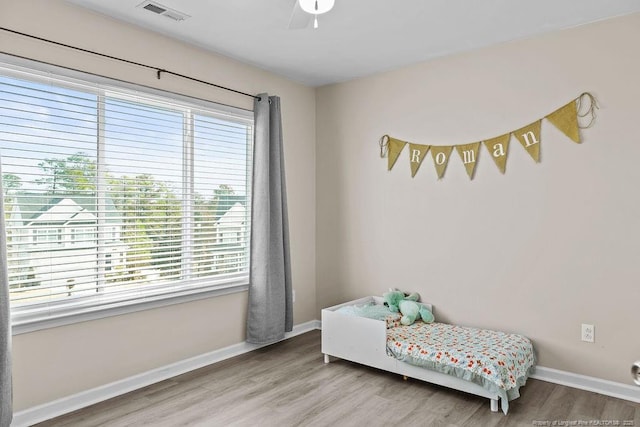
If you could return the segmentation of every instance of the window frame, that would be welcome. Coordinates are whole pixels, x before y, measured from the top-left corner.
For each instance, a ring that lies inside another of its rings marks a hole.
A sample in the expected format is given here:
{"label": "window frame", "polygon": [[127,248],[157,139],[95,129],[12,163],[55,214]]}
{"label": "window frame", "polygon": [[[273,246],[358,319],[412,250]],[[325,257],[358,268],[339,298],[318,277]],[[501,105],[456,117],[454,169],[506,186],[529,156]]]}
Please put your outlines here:
{"label": "window frame", "polygon": [[[196,279],[184,280],[178,285],[154,286],[147,290],[139,290],[128,295],[123,294],[107,299],[103,293],[97,297],[83,297],[68,301],[54,301],[46,303],[50,311],[44,313],[32,306],[11,307],[12,334],[14,335],[135,312],[241,292],[247,291],[249,286],[248,272],[250,264],[250,238],[246,248],[247,272],[211,283],[203,283],[211,280]],[[44,80],[54,80],[57,85],[77,90],[79,85],[83,91],[93,87],[96,95],[107,93],[111,96],[111,91],[124,92],[133,97],[137,94],[144,96],[145,101],[156,101],[163,104],[171,103],[191,110],[192,115],[212,111],[219,116],[228,115],[236,121],[246,124],[250,129],[247,140],[248,159],[252,159],[254,124],[253,111],[114,79],[4,54],[0,54],[0,72],[10,77],[30,79],[36,76]],[[246,169],[247,204],[250,204],[252,196],[250,163]],[[193,180],[193,173],[186,172]]]}

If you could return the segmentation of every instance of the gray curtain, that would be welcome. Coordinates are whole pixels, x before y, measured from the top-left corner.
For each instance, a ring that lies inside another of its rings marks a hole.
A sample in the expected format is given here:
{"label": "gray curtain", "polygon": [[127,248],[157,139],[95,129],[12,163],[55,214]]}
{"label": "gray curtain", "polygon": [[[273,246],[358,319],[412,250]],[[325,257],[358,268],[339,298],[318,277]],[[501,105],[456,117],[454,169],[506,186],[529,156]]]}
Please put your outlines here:
{"label": "gray curtain", "polygon": [[247,342],[258,344],[269,344],[283,339],[286,332],[291,331],[293,326],[292,293],[286,190],[284,168],[280,103],[280,97],[261,94],[254,102],[254,112],[255,116],[253,170],[250,275],[247,329]]}
{"label": "gray curtain", "polygon": [[[3,199],[2,181],[0,178],[0,427],[8,427],[11,423],[13,414],[12,411],[12,385],[11,362],[11,339],[10,308],[7,266],[7,246],[5,230],[5,219]],[[2,176],[1,167],[0,165],[0,177]]]}

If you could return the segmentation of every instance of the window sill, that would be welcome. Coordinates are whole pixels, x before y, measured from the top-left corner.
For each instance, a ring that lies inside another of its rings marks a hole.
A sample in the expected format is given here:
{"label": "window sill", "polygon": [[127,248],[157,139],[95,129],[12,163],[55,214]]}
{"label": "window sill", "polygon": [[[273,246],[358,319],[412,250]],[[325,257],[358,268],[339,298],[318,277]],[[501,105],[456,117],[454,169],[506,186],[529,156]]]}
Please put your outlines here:
{"label": "window sill", "polygon": [[245,283],[229,283],[229,284],[185,290],[152,296],[137,300],[115,303],[109,305],[84,307],[80,306],[68,311],[62,311],[58,314],[50,314],[45,317],[35,318],[12,319],[12,335],[17,335],[88,321],[126,314],[209,298],[247,291],[249,286]]}

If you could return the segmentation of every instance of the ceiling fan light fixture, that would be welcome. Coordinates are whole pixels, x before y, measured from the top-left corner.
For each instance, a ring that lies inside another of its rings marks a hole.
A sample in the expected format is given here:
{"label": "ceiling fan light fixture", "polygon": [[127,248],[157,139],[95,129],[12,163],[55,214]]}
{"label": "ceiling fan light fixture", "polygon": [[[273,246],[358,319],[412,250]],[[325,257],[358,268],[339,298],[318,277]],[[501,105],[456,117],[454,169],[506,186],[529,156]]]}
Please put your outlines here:
{"label": "ceiling fan light fixture", "polygon": [[302,10],[310,14],[317,15],[325,13],[331,10],[335,4],[335,0],[298,0],[300,6]]}

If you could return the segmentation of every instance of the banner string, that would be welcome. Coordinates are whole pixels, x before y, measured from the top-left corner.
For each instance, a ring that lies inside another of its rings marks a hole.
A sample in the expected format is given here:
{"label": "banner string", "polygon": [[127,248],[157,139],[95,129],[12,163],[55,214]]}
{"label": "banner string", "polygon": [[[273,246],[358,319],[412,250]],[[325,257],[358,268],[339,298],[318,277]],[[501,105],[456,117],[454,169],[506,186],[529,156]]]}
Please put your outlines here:
{"label": "banner string", "polygon": [[[585,126],[579,125],[579,129],[586,129],[591,127],[595,121],[596,117],[596,109],[600,109],[595,98],[592,94],[588,92],[583,92],[577,99],[577,103],[578,117],[582,118],[590,116],[590,122]],[[583,102],[584,97],[588,98],[589,102],[589,106],[585,112],[581,114],[580,111],[582,110]]]}
{"label": "banner string", "polygon": [[389,135],[385,135],[380,138],[379,144],[380,146],[380,157],[384,159],[387,155],[388,151]]}

